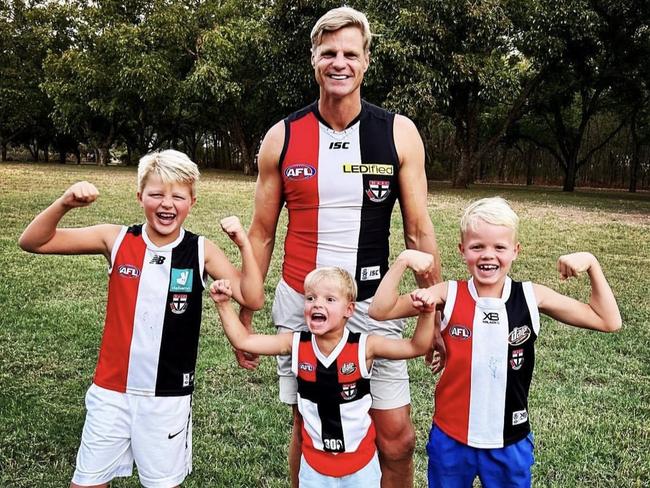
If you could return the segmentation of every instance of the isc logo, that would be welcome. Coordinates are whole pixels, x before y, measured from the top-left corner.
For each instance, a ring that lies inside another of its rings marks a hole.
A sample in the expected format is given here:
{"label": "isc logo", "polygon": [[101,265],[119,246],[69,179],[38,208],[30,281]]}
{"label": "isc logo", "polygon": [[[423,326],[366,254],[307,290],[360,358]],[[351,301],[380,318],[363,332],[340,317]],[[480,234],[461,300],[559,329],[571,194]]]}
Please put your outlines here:
{"label": "isc logo", "polygon": [[347,149],[350,147],[350,143],[348,142],[333,142],[329,144],[329,149]]}
{"label": "isc logo", "polygon": [[316,169],[312,166],[304,163],[300,163],[289,166],[285,169],[284,173],[286,178],[290,180],[304,180],[312,178],[316,173]]}
{"label": "isc logo", "polygon": [[131,278],[135,278],[139,277],[140,273],[140,270],[134,266],[125,264],[118,266],[118,273],[122,276]]}

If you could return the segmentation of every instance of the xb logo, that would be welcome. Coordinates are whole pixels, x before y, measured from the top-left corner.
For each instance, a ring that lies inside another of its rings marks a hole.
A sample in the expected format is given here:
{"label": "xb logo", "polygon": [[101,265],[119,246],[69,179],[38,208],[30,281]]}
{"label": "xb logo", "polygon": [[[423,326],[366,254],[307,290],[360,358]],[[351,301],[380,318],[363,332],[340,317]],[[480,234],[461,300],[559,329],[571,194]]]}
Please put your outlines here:
{"label": "xb logo", "polygon": [[498,322],[499,320],[499,314],[496,312],[484,312],[484,316],[483,321],[485,323],[490,322],[488,323]]}
{"label": "xb logo", "polygon": [[329,144],[329,149],[348,149],[350,145],[350,143],[348,142],[333,142]]}

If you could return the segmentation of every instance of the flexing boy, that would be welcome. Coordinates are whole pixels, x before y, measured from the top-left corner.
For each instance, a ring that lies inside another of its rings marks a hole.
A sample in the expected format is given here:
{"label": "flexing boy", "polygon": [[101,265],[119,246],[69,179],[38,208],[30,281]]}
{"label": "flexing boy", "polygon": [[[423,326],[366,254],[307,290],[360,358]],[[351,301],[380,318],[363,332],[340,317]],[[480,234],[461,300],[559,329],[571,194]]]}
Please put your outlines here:
{"label": "flexing boy", "polygon": [[172,150],[145,155],[139,162],[137,199],[144,212],[145,224],[129,226],[103,224],[80,228],[58,228],[59,222],[69,210],[93,204],[99,194],[95,186],[87,182],[76,182],[28,225],[19,240],[20,247],[27,251],[46,254],[103,254],[109,262],[108,299],[103,337],[94,379],[86,395],[87,413],[71,487],[85,486],[106,487],[114,477],[131,475],[133,462],[137,465],[140,481],[145,487],[177,487],[191,470],[191,395],[193,391],[202,307],[202,295],[207,274],[214,279],[228,279],[232,285],[233,295],[240,304],[256,309],[262,308],[264,298],[262,278],[246,234],[235,216],[222,219],[222,227],[239,248],[242,256],[242,272],[235,268],[215,244],[184,229],[182,225],[196,199],[197,166],[185,154]]}
{"label": "flexing boy", "polygon": [[[443,282],[418,292],[416,298],[425,305],[443,307],[441,330],[447,353],[446,365],[435,391],[435,411],[427,449],[429,457],[428,479],[430,487],[471,487],[474,479],[478,475],[484,487],[530,487],[531,469],[534,460],[527,399],[534,366],[534,343],[538,335],[540,324],[538,311],[569,325],[611,333],[621,328],[621,317],[613,294],[596,258],[589,253],[580,252],[559,257],[557,268],[563,280],[587,272],[591,282],[591,297],[587,304],[558,293],[543,285],[512,281],[507,275],[521,248],[517,239],[518,217],[505,200],[496,197],[478,200],[467,208],[461,220],[461,238],[459,249],[471,276],[470,280]],[[383,279],[369,312],[376,320],[415,315],[419,311],[412,306],[413,296],[398,296],[397,286],[409,263],[400,255]]]}
{"label": "flexing boy", "polygon": [[[266,355],[290,355],[292,372],[298,383],[298,408],[302,418],[302,454],[299,471],[300,488],[351,487],[379,488],[381,476],[375,445],[375,430],[369,411],[371,407],[370,380],[372,364],[374,358],[405,359],[423,355],[430,350],[434,332],[434,309],[414,299],[410,307],[420,315],[412,339],[393,339],[378,335],[350,332],[345,323],[354,313],[357,288],[354,278],[344,269],[333,267],[324,267],[311,271],[305,278],[304,318],[308,331],[272,335],[252,334],[242,323],[230,303],[231,289],[227,280],[214,281],[210,289],[227,336],[234,347],[245,352]],[[409,266],[420,273],[431,269],[433,257],[425,253],[407,251],[403,256]]]}

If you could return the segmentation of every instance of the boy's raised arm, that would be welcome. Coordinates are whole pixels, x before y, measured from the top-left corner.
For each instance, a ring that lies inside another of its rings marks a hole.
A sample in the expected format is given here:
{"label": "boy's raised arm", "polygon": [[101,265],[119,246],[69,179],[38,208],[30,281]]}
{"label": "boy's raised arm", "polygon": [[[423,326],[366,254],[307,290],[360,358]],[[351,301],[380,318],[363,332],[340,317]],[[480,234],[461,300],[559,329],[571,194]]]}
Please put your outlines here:
{"label": "boy's raised arm", "polygon": [[417,315],[418,311],[413,305],[410,295],[399,296],[398,291],[399,284],[402,277],[407,268],[410,268],[417,273],[426,273],[433,265],[433,255],[415,250],[404,250],[397,258],[383,278],[376,292],[372,302],[369,308],[369,315],[376,320],[386,320]]}
{"label": "boy's raised arm", "polygon": [[557,267],[562,280],[576,276],[587,271],[591,284],[591,296],[588,304],[579,301],[556,292],[542,285],[534,285],[539,309],[544,313],[555,319],[570,325],[585,328],[606,332],[614,332],[621,328],[622,320],[616,300],[599,263],[595,256],[586,252],[579,252],[559,257]]}
{"label": "boy's raised arm", "polygon": [[24,251],[43,254],[103,254],[110,260],[110,253],[113,243],[119,232],[120,226],[111,224],[107,224],[78,228],[57,228],[59,223],[66,213],[72,209],[91,205],[100,196],[97,188],[89,182],[83,181],[71,185],[64,193],[47,208],[35,217],[25,229],[19,239],[19,245]]}
{"label": "boy's raised arm", "polygon": [[253,254],[250,242],[238,218],[233,215],[220,220],[222,228],[239,248],[242,258],[242,267],[241,271],[232,264],[222,250],[209,240],[205,239],[205,265],[207,273],[214,279],[227,279],[231,285],[231,296],[241,305],[254,310],[259,310],[264,304],[264,292],[262,276]]}
{"label": "boy's raised arm", "polygon": [[289,333],[275,335],[253,334],[244,326],[231,304],[230,299],[232,295],[232,291],[229,280],[215,280],[210,287],[210,293],[211,297],[215,303],[225,333],[229,341],[235,348],[252,353],[266,355],[286,355],[291,353],[293,334]]}

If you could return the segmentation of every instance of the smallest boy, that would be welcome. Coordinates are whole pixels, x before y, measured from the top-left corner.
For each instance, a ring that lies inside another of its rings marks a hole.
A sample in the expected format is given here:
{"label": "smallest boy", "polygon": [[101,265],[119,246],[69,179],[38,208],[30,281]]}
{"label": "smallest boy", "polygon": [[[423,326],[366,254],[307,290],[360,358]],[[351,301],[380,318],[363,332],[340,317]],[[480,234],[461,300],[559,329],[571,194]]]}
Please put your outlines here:
{"label": "smallest boy", "polygon": [[185,154],[171,149],[143,156],[138,167],[137,201],[144,211],[145,223],[131,226],[104,224],[78,228],[64,228],[57,225],[68,211],[92,204],[100,194],[90,182],[76,182],[28,225],[20,238],[20,247],[29,252],[49,254],[101,254],[107,259],[109,268],[108,297],[103,337],[94,379],[86,395],[87,413],[71,487],[106,487],[114,477],[130,476],[135,461],[141,483],[146,487],[167,488],[178,486],[191,471],[192,436],[191,423],[191,397],[194,387],[203,293],[207,276],[231,280],[234,298],[245,307],[260,309],[264,300],[262,278],[246,234],[236,217],[226,217],[221,223],[223,229],[238,246],[242,256],[242,272],[232,265],[221,249],[205,238],[185,230],[182,226],[196,200],[196,186],[199,176],[198,167]]}
{"label": "smallest boy", "polygon": [[[232,293],[228,282],[224,280],[215,281],[210,289],[227,336],[234,347],[245,352],[266,355],[291,355],[291,368],[298,381],[298,408],[302,417],[302,454],[299,472],[300,488],[354,487],[379,488],[381,476],[375,444],[375,431],[369,412],[371,406],[370,381],[372,362],[374,358],[405,359],[425,354],[431,347],[434,331],[434,309],[414,299],[410,306],[420,314],[412,339],[391,339],[376,335],[354,333],[346,328],[346,321],[354,313],[357,288],[355,281],[347,271],[336,267],[324,267],[313,270],[305,278],[304,316],[308,331],[273,335],[251,334],[241,321],[228,300]],[[433,257],[424,253],[405,251],[404,259],[417,273],[431,269]]]}
{"label": "smallest boy", "polygon": [[[485,488],[531,487],[531,469],[534,459],[528,409],[528,394],[534,366],[534,344],[540,329],[539,311],[569,325],[611,333],[621,328],[621,318],[616,301],[597,259],[585,251],[559,257],[557,267],[562,280],[587,272],[591,283],[591,297],[587,305],[542,285],[511,280],[508,273],[521,248],[517,239],[518,217],[504,199],[497,197],[478,200],[467,208],[460,222],[461,234],[459,250],[471,276],[468,281],[447,281],[418,292],[416,297],[422,304],[443,306],[441,330],[447,353],[446,365],[435,391],[435,411],[427,449],[429,460],[428,475],[429,487],[470,488],[477,475]],[[412,306],[413,296],[398,296],[397,286],[409,263],[399,257],[382,280],[369,311],[373,318],[382,320],[413,315],[419,311]]]}

